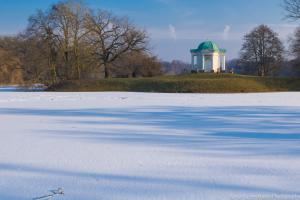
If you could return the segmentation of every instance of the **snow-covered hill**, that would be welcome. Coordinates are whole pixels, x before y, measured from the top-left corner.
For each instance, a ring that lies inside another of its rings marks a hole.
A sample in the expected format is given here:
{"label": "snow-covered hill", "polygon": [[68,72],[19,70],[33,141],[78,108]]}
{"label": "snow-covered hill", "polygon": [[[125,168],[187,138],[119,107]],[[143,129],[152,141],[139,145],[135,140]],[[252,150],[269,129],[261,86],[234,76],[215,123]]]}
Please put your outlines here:
{"label": "snow-covered hill", "polygon": [[106,200],[148,200],[152,199],[169,200],[258,199],[296,199],[300,197],[300,93],[238,94],[168,94],[134,93],[42,93],[0,92],[0,199],[23,200],[46,195],[47,191],[61,187],[65,192],[65,196],[54,199],[81,200],[101,199]]}

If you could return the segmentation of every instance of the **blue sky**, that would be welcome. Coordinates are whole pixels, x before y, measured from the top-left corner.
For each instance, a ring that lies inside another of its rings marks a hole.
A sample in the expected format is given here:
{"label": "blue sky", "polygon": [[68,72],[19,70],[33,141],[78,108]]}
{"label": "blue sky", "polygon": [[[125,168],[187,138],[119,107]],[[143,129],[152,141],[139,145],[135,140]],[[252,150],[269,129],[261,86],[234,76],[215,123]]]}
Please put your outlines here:
{"label": "blue sky", "polygon": [[[148,31],[151,38],[151,47],[154,53],[160,58],[164,60],[181,59],[179,60],[190,61],[189,49],[196,48],[201,41],[206,40],[212,40],[217,42],[219,46],[228,50],[228,56],[230,59],[238,56],[238,53],[241,46],[243,35],[248,32],[256,26],[263,23],[268,25],[278,32],[283,42],[287,43],[287,39],[291,36],[298,23],[292,23],[283,19],[284,15],[281,6],[283,0],[85,0],[90,7],[105,9],[113,12],[117,15],[127,15],[138,26]],[[0,0],[0,34],[14,34],[26,27],[28,17],[39,8],[45,9],[57,0]]]}

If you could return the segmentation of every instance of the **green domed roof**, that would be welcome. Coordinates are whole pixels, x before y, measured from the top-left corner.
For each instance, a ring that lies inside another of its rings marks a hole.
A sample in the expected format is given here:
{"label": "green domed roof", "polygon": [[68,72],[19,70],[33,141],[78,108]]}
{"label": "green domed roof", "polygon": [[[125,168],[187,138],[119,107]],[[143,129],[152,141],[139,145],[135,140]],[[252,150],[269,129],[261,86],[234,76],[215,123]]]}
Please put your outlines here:
{"label": "green domed roof", "polygon": [[198,48],[199,51],[207,50],[210,51],[215,51],[213,52],[217,51],[215,52],[219,51],[219,48],[217,44],[211,41],[208,41],[201,43]]}
{"label": "green domed roof", "polygon": [[224,49],[220,49],[217,44],[211,41],[208,41],[201,43],[198,47],[197,49],[192,49],[191,51],[192,53],[205,51],[216,52],[221,52],[225,53],[227,51]]}

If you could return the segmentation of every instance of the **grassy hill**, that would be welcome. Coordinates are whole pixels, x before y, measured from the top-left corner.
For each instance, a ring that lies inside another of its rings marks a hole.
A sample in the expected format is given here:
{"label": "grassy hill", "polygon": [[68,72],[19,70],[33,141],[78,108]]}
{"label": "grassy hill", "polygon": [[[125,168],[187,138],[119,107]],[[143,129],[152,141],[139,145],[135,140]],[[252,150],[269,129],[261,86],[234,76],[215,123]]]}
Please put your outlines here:
{"label": "grassy hill", "polygon": [[190,75],[172,76],[166,76],[150,78],[139,78],[111,79],[92,81],[70,81],[62,82],[49,88],[50,91],[58,91],[62,92],[67,91],[71,92],[76,91],[82,92],[93,91],[120,91],[143,92],[179,93],[230,93],[253,92],[264,92],[287,91],[300,91],[300,79],[292,78],[276,78],[268,77],[264,78],[260,77],[235,75],[229,74],[188,74]]}

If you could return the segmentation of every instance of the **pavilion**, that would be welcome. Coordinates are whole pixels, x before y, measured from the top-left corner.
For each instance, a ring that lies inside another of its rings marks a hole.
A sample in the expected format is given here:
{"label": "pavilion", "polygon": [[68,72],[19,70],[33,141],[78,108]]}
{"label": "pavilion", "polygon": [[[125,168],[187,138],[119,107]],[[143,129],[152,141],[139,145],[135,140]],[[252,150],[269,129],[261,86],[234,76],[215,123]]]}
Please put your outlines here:
{"label": "pavilion", "polygon": [[226,50],[224,49],[220,49],[217,44],[211,41],[207,41],[200,44],[197,49],[193,49],[189,52],[191,52],[191,58],[192,70],[195,72],[211,72],[218,73],[222,72],[226,70]]}

